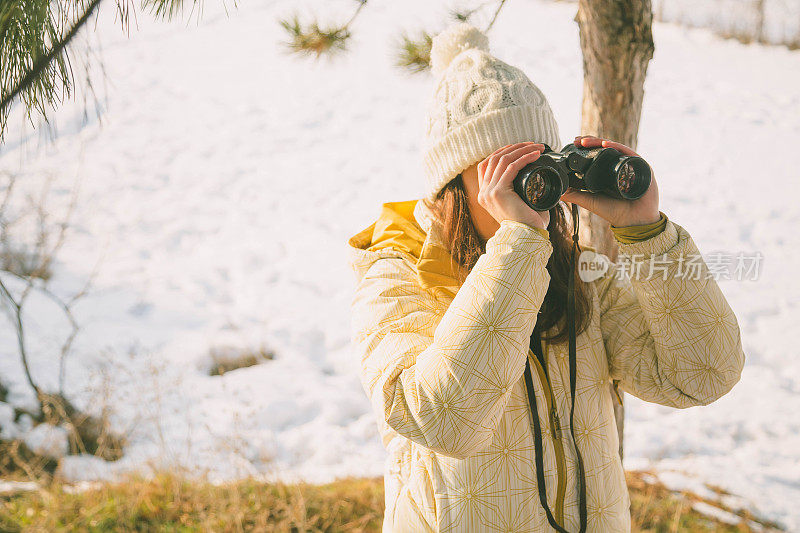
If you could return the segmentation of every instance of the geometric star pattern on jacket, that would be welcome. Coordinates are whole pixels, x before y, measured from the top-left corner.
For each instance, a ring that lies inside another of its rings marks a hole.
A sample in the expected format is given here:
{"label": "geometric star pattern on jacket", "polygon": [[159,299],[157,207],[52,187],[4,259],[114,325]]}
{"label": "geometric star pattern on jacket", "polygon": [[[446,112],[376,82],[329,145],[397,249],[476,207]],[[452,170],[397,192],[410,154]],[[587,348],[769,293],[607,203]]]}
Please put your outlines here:
{"label": "geometric star pattern on jacket", "polygon": [[[579,529],[575,453],[569,434],[569,367],[567,345],[543,342],[546,372],[529,349],[529,339],[550,280],[546,265],[553,250],[545,231],[505,220],[462,285],[458,284],[441,243],[441,229],[420,201],[386,204],[379,220],[350,240],[357,282],[352,308],[353,345],[361,360],[361,381],[372,405],[383,444],[387,449],[384,531],[504,531],[529,532],[552,531],[539,501],[530,410],[523,377],[526,360],[530,361],[543,439],[543,459],[548,505],[570,532]],[[591,284],[592,310],[588,327],[577,337],[577,374],[574,424],[577,445],[584,459],[587,489],[588,531],[615,532],[630,530],[630,503],[620,458],[609,383],[618,379],[620,389],[645,400],[679,408],[708,404],[726,393],[739,379],[744,361],[737,320],[704,263],[698,264],[699,278],[678,277],[679,257],[700,253],[686,230],[669,219],[663,232],[644,241],[619,245],[621,255],[667,264],[666,272],[647,280],[617,276],[616,265]]]}

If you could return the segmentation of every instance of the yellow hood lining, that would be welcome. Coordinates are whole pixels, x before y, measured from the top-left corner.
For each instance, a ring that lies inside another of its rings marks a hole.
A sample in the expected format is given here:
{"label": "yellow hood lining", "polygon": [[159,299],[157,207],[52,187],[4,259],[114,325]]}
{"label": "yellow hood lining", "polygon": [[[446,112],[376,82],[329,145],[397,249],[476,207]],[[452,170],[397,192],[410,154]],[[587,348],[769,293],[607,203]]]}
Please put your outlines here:
{"label": "yellow hood lining", "polygon": [[414,216],[414,211],[419,200],[385,203],[377,221],[354,236],[349,241],[350,246],[369,252],[378,252],[389,248],[408,254],[415,260],[420,284],[424,289],[459,287],[450,252],[443,247],[435,243],[419,224]]}

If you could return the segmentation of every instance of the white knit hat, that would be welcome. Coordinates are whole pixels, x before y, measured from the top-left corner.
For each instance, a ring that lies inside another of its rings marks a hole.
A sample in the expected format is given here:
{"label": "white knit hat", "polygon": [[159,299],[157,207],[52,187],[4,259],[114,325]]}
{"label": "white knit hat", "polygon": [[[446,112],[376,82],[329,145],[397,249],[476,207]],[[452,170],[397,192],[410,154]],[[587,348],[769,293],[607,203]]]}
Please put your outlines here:
{"label": "white knit hat", "polygon": [[430,63],[437,82],[429,105],[423,159],[423,166],[427,181],[427,194],[429,199],[435,198],[439,191],[460,172],[506,145],[527,141],[544,143],[559,151],[561,145],[558,127],[549,104],[541,91],[522,71],[499,60],[489,53],[488,38],[476,28],[467,23],[456,23],[433,38]]}

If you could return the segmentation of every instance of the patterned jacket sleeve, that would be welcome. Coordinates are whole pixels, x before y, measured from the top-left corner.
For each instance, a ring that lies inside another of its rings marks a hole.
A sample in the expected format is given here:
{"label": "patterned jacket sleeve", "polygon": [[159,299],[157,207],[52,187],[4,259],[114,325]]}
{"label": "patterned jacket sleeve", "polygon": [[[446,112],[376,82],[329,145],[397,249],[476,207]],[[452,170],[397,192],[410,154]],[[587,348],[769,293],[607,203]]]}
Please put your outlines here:
{"label": "patterned jacket sleeve", "polygon": [[488,446],[510,396],[513,385],[523,374],[530,336],[550,279],[546,265],[553,248],[543,233],[521,223],[506,221],[487,243],[487,248],[443,314],[438,298],[419,286],[413,266],[401,258],[381,258],[374,262],[358,284],[353,304],[353,328],[354,344],[361,357],[361,379],[377,415],[398,433],[436,452],[456,458],[469,457]]}
{"label": "patterned jacket sleeve", "polygon": [[644,400],[680,408],[709,404],[727,393],[739,380],[745,359],[737,320],[689,234],[684,228],[669,220],[663,232],[645,241],[619,245],[620,255],[630,258],[629,277],[619,275],[619,264],[613,266],[605,276],[596,282],[600,303],[600,321],[612,379],[619,380],[622,389]]}

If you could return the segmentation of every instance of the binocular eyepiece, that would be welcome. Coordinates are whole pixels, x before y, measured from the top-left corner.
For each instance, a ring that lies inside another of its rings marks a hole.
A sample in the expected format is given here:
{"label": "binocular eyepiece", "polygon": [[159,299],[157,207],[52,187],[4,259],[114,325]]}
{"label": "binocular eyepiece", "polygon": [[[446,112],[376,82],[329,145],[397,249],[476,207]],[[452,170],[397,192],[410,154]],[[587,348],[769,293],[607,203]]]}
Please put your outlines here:
{"label": "binocular eyepiece", "polygon": [[571,143],[559,151],[554,151],[547,145],[538,159],[520,170],[514,180],[514,189],[531,208],[538,211],[546,211],[557,205],[561,197],[569,187],[627,200],[635,200],[644,195],[651,183],[651,170],[649,164],[641,157],[625,155],[613,148],[580,148]]}

